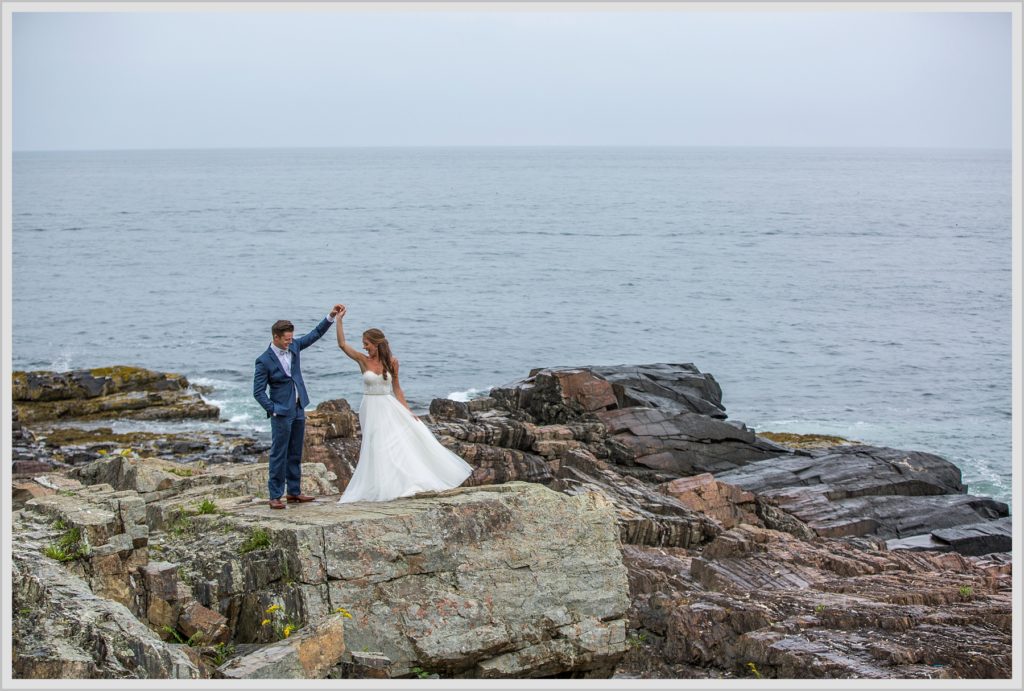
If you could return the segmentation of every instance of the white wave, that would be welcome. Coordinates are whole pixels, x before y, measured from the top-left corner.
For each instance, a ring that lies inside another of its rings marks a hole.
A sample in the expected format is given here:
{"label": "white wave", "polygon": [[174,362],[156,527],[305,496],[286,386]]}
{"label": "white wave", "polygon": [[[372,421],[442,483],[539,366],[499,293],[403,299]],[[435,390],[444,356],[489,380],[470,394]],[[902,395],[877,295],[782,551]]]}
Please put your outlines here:
{"label": "white wave", "polygon": [[490,387],[483,389],[470,388],[470,389],[463,391],[450,392],[446,397],[448,399],[460,402],[466,402],[486,395],[490,391]]}
{"label": "white wave", "polygon": [[50,371],[61,373],[71,371],[72,355],[66,352],[63,352],[53,360],[49,366]]}
{"label": "white wave", "polygon": [[196,385],[218,388],[222,388],[229,383],[223,380],[206,377],[197,377],[193,378],[189,377],[189,383]]}
{"label": "white wave", "polygon": [[226,405],[227,405],[227,401],[211,398],[200,394],[200,398],[208,405],[216,406],[219,410],[223,411]]}

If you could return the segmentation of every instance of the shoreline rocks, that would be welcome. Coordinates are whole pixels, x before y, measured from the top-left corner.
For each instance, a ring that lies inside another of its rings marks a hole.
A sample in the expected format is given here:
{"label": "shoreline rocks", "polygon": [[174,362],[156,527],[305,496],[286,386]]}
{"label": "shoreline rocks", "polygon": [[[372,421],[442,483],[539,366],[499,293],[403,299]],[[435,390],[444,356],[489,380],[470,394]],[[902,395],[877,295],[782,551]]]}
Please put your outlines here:
{"label": "shoreline rocks", "polygon": [[145,420],[171,420],[189,418],[217,418],[219,409],[203,401],[199,391],[190,386],[188,380],[182,375],[156,372],[142,368],[121,366],[57,373],[42,371],[12,373],[12,394],[15,408],[22,423],[33,423],[71,418],[80,420],[122,418]]}
{"label": "shoreline rocks", "polygon": [[[26,677],[113,678],[531,678],[1009,678],[1011,671],[1011,525],[1006,504],[967,494],[959,469],[939,456],[826,438],[760,434],[726,415],[718,382],[689,363],[610,367],[545,368],[469,402],[434,400],[428,423],[441,442],[475,467],[463,488],[390,502],[339,506],[330,500],[344,490],[359,457],[359,418],[345,400],[327,401],[308,413],[302,490],[325,499],[272,513],[266,505],[266,444],[219,430],[119,434],[95,416],[143,418],[164,407],[209,420],[184,377],[126,368],[24,374],[16,387],[13,501],[16,559],[15,670]],[[71,612],[67,592],[88,604],[81,615]],[[118,408],[117,399],[144,396],[145,405]],[[134,649],[126,643],[127,631],[140,632]],[[61,419],[42,419],[67,402]]]}

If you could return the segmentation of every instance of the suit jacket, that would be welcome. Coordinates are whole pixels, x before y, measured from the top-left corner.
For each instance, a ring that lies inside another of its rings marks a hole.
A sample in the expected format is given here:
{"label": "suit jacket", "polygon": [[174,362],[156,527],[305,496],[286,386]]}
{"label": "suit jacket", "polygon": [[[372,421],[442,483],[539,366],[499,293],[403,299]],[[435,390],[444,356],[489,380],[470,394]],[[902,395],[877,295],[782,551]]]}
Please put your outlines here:
{"label": "suit jacket", "polygon": [[[272,414],[289,415],[294,411],[297,390],[299,400],[303,408],[310,403],[301,372],[300,351],[313,344],[323,336],[333,323],[324,318],[310,333],[293,340],[289,347],[292,356],[291,376],[287,375],[271,346],[256,359],[253,392],[254,397],[267,412],[269,418]],[[267,393],[268,385],[270,390],[269,397]]]}

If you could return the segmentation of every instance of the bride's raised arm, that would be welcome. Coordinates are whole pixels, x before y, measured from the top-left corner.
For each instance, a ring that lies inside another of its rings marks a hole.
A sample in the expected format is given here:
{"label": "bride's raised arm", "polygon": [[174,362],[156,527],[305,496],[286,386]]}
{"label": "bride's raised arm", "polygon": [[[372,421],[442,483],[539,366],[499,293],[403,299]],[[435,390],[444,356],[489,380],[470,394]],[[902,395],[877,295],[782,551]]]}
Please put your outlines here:
{"label": "bride's raised arm", "polygon": [[337,314],[335,319],[338,347],[349,357],[358,363],[362,372],[366,367],[367,356],[357,350],[346,342],[343,327],[343,319],[348,309],[343,305],[336,305]]}

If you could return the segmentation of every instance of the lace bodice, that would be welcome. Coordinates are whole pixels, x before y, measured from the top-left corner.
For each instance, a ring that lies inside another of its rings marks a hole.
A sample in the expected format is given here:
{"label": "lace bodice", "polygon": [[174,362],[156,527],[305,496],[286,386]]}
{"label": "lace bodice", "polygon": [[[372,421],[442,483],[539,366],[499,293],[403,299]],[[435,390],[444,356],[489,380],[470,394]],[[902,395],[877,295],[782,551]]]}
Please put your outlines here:
{"label": "lace bodice", "polygon": [[386,381],[382,376],[369,370],[363,371],[363,391],[364,395],[385,395],[392,394],[392,380],[390,376]]}

